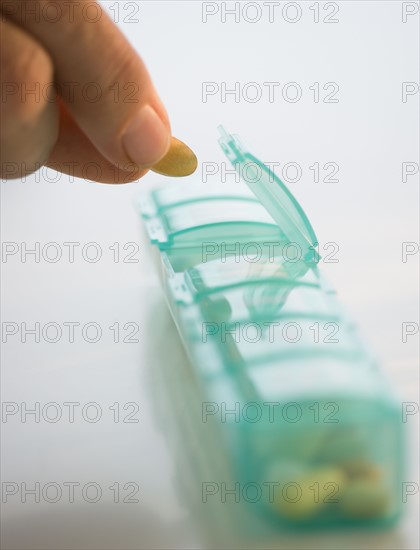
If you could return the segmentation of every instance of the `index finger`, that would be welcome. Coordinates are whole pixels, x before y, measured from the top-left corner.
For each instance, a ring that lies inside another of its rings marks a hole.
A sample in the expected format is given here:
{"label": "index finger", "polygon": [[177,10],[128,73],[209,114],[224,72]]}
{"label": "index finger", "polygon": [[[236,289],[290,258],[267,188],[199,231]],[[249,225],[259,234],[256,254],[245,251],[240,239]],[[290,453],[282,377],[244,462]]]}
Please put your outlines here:
{"label": "index finger", "polygon": [[[73,0],[18,0],[12,1],[0,0],[0,7],[3,13],[28,31],[42,43],[53,59],[58,90],[69,111],[79,126],[103,156],[116,165],[121,166],[134,162],[140,167],[150,167],[164,156],[170,146],[170,126],[166,112],[157,94],[144,63],[97,1],[84,2]],[[57,13],[57,5],[60,10],[60,18],[52,17],[51,13]],[[88,3],[90,10],[95,9],[95,16],[86,10]]]}

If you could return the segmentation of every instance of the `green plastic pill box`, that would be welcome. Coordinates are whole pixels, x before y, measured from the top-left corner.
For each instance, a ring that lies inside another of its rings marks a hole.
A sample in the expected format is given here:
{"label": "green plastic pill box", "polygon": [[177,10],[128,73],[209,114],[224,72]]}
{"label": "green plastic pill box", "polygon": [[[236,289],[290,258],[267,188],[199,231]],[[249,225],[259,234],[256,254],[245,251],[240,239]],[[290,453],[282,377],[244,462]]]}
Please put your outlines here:
{"label": "green plastic pill box", "polygon": [[255,508],[268,521],[283,527],[308,528],[323,526],[390,526],[400,515],[404,457],[401,407],[384,375],[361,341],[355,326],[320,270],[316,236],[302,208],[277,176],[245,149],[237,137],[228,134],[221,128],[220,146],[242,178],[242,184],[209,186],[198,183],[172,184],[141,198],[140,208],[149,237],[156,251],[168,303],[191,362],[191,368],[204,394],[203,421],[217,424],[220,435],[220,448],[225,450],[237,478],[242,483],[266,489]]}

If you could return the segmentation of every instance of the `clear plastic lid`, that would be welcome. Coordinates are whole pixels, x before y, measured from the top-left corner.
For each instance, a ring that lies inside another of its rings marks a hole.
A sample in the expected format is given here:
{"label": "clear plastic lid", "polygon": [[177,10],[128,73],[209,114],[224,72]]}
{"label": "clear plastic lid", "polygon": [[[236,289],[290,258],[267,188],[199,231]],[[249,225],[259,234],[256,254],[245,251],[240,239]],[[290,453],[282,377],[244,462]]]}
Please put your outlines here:
{"label": "clear plastic lid", "polygon": [[318,241],[311,225],[305,213],[297,201],[276,174],[249,152],[245,148],[236,135],[228,134],[223,127],[219,125],[220,136],[219,143],[234,168],[273,218],[292,243],[301,248],[302,256],[308,264],[318,263],[320,257],[316,249]]}

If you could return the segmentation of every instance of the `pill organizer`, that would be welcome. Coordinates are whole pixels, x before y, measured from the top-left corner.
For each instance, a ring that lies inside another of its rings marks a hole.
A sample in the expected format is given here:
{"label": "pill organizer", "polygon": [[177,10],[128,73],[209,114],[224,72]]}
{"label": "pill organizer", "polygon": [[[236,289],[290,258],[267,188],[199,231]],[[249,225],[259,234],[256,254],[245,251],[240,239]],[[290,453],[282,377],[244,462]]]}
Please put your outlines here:
{"label": "pill organizer", "polygon": [[401,494],[404,466],[404,437],[401,418],[401,407],[386,378],[363,343],[353,322],[320,269],[316,235],[300,205],[278,177],[246,149],[237,136],[230,135],[221,128],[219,142],[223,151],[241,177],[241,182],[232,186],[191,183],[161,188],[141,198],[140,209],[155,255],[170,309],[190,360],[192,373],[202,392],[202,424],[213,425],[222,452],[227,456],[235,479],[241,489],[256,492],[255,511],[269,522],[282,527],[303,529],[324,526],[391,526],[401,514]]}

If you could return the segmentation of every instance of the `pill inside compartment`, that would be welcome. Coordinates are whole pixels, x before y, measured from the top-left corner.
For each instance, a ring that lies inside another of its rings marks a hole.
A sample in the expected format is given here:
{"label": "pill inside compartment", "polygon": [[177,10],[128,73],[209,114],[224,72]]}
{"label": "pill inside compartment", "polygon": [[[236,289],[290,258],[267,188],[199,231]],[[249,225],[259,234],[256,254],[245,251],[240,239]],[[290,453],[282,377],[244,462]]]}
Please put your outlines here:
{"label": "pill inside compartment", "polygon": [[[201,309],[201,361],[204,365],[211,355],[223,357],[224,371],[217,372],[206,381],[213,396],[229,395],[225,388],[234,381],[236,401],[226,404],[227,410],[235,410],[236,403],[241,403],[239,420],[242,437],[237,456],[238,470],[246,483],[259,480],[260,486],[271,487],[272,491],[262,502],[273,518],[288,523],[311,526],[334,521],[348,525],[390,521],[396,515],[397,473],[399,469],[399,429],[395,422],[398,413],[383,397],[387,392],[379,372],[360,348],[354,329],[341,314],[335,300],[324,291],[316,270],[288,265],[281,256],[270,264],[267,260],[252,263],[231,260],[207,262],[187,271],[186,278]],[[226,429],[232,428],[228,441],[238,429],[238,419],[230,424],[227,414]]]}
{"label": "pill inside compartment", "polygon": [[399,512],[398,497],[401,441],[397,404],[392,405],[384,399],[387,389],[382,382],[382,378],[368,362],[361,359],[357,365],[354,360],[334,357],[314,357],[302,359],[297,356],[272,361],[248,368],[248,379],[255,392],[255,403],[260,404],[248,416],[262,412],[262,421],[255,424],[245,421],[243,435],[249,453],[244,475],[247,480],[258,478],[261,484],[273,482],[277,490],[265,505],[272,515],[294,523],[317,526],[336,522],[349,525],[368,524],[385,524],[396,520]]}

